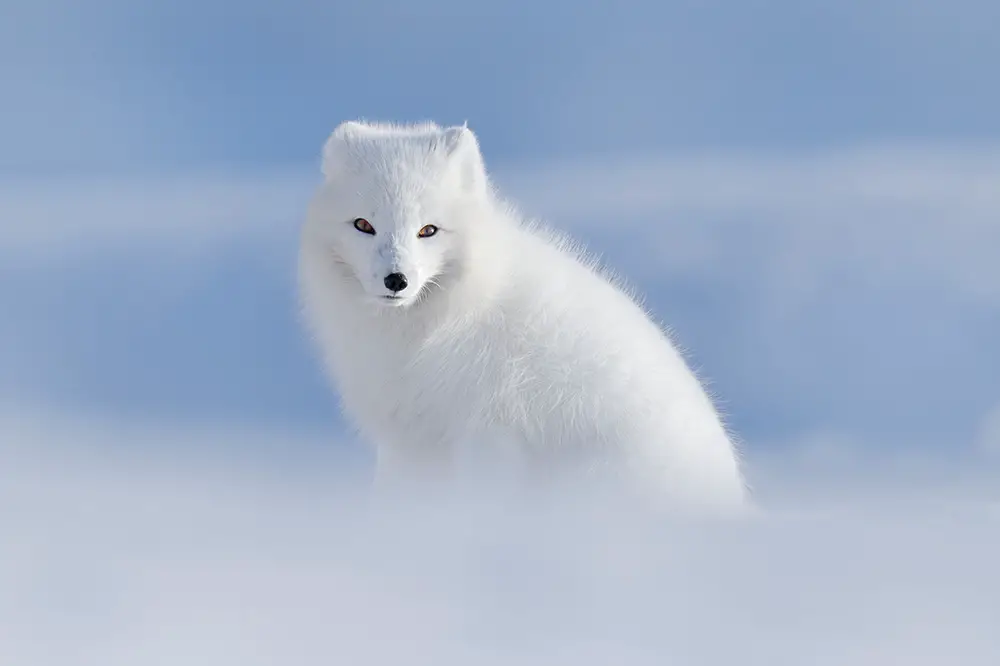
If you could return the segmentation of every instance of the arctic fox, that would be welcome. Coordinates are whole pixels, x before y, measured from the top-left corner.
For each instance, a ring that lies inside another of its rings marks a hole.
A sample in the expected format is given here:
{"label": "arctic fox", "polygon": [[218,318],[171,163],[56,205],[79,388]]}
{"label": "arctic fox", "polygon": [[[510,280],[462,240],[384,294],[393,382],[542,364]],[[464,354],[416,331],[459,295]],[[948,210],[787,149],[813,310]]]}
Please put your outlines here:
{"label": "arctic fox", "polygon": [[748,498],[735,449],[708,395],[664,332],[630,295],[565,238],[524,221],[498,197],[488,177],[476,136],[467,126],[401,125],[348,121],[337,127],[323,148],[323,181],[312,200],[301,235],[299,278],[304,318],[317,343],[348,418],[376,448],[376,477],[442,478],[467,447],[513,451],[529,470],[549,470],[576,460],[588,471],[606,470],[632,488],[667,503],[734,508],[746,506]]}

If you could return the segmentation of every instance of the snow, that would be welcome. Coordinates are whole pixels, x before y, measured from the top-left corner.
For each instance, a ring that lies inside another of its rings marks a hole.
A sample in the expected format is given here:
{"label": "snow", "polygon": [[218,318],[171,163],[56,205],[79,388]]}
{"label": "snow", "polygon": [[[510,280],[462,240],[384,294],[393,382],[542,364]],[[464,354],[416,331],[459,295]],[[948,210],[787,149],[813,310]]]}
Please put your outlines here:
{"label": "snow", "polygon": [[[259,664],[732,664],[971,665],[1000,663],[1000,576],[1000,507],[996,469],[974,462],[852,458],[831,463],[815,457],[750,461],[765,513],[745,521],[717,521],[647,516],[599,498],[576,497],[564,502],[458,490],[430,501],[367,501],[362,491],[364,471],[306,435],[213,429],[177,432],[157,426],[84,423],[55,414],[22,413],[0,417],[0,663],[32,665]],[[878,484],[855,483],[877,468]],[[310,455],[286,456],[293,442]]]}

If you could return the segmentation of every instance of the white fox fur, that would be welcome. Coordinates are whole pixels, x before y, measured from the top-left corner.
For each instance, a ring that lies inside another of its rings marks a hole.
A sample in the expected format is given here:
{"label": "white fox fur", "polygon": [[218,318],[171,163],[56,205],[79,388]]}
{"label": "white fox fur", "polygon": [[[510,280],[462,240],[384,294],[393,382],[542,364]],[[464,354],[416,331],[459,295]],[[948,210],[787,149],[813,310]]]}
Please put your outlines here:
{"label": "white fox fur", "polygon": [[[301,237],[300,286],[305,319],[319,346],[347,415],[377,450],[377,474],[436,480],[449,473],[464,449],[513,452],[534,471],[583,466],[590,470],[608,470],[631,487],[673,503],[731,508],[746,506],[747,494],[734,447],[708,395],[667,336],[631,296],[566,240],[525,222],[497,197],[489,181],[476,137],[466,126],[398,125],[343,122],[325,144],[322,166],[324,179],[311,204]],[[385,277],[395,273],[405,275],[408,284],[393,301]],[[439,228],[433,236],[417,236],[427,224]],[[374,233],[358,230],[357,218],[368,221]]]}

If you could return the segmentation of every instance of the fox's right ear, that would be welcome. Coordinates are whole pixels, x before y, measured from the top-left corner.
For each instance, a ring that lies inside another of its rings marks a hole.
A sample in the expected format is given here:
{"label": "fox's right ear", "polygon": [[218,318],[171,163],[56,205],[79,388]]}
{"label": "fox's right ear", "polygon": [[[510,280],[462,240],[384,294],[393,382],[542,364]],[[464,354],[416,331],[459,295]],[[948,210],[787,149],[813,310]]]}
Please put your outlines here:
{"label": "fox's right ear", "polygon": [[343,128],[346,122],[336,128],[332,134],[328,137],[323,147],[321,159],[321,172],[326,180],[330,180],[334,179],[339,171],[339,165],[342,161],[342,157],[344,145]]}
{"label": "fox's right ear", "polygon": [[336,127],[325,143],[322,153],[321,166],[322,173],[327,180],[334,179],[340,171],[347,145],[352,140],[364,132],[366,125],[357,121],[345,121]]}

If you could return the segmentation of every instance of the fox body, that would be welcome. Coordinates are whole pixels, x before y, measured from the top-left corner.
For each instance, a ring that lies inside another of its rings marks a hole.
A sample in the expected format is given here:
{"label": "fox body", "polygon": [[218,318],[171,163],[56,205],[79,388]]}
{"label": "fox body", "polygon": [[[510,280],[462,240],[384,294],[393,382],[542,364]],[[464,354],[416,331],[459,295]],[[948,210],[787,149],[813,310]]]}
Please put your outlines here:
{"label": "fox body", "polygon": [[323,150],[323,181],[311,202],[301,236],[300,283],[303,312],[349,419],[377,450],[377,478],[443,478],[466,451],[487,450],[511,455],[533,470],[601,469],[644,493],[673,502],[740,508],[748,501],[736,451],[707,393],[665,333],[627,291],[564,237],[524,220],[501,200],[490,183],[476,136],[466,126],[400,125],[345,122],[334,131]]}

